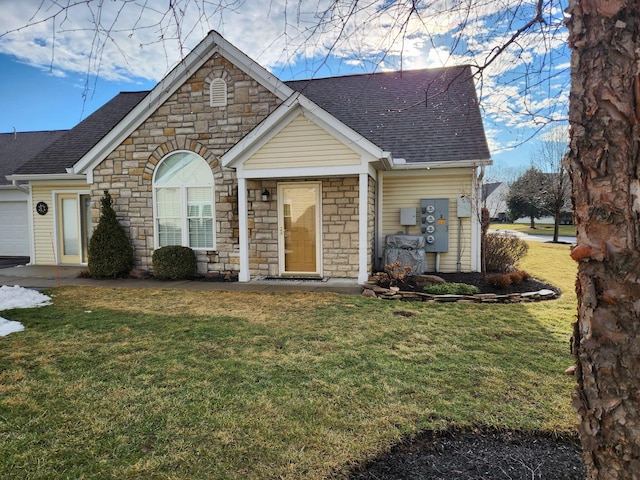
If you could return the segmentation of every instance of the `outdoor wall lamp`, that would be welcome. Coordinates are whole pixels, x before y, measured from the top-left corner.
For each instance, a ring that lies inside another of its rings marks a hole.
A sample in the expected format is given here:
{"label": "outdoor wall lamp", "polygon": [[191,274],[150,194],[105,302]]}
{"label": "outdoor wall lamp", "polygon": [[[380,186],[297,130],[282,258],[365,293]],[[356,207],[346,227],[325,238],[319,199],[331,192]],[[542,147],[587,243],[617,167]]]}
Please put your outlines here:
{"label": "outdoor wall lamp", "polygon": [[270,198],[270,192],[265,188],[262,193],[262,201],[264,202],[268,202]]}

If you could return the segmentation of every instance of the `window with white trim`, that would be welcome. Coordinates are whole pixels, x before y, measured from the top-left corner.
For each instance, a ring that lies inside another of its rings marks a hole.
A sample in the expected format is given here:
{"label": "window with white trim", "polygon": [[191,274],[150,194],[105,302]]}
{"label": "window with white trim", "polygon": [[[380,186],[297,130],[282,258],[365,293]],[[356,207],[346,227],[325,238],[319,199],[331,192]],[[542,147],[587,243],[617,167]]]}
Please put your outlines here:
{"label": "window with white trim", "polygon": [[154,207],[156,231],[156,246],[161,247],[171,245],[182,245],[197,250],[215,250],[214,209],[214,180],[212,171],[206,161],[193,152],[175,152],[164,158],[158,166],[154,175]]}
{"label": "window with white trim", "polygon": [[211,81],[210,86],[210,105],[213,107],[227,107],[227,85],[225,81],[221,78],[216,78]]}

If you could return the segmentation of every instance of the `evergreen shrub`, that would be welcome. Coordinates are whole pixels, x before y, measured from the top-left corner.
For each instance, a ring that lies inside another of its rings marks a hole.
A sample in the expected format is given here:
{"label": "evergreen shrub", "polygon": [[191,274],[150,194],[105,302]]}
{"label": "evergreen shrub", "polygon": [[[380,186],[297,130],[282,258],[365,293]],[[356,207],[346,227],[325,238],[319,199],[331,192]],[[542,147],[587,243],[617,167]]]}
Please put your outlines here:
{"label": "evergreen shrub", "polygon": [[463,283],[449,282],[438,284],[425,286],[422,290],[426,293],[434,295],[471,295],[479,293],[479,290],[476,286]]}
{"label": "evergreen shrub", "polygon": [[134,250],[123,228],[118,221],[112,205],[112,198],[106,189],[101,200],[101,214],[99,222],[90,239],[88,253],[88,268],[90,276],[96,278],[119,277],[127,275],[133,267],[134,255]]}
{"label": "evergreen shrub", "polygon": [[197,272],[197,265],[195,252],[191,248],[182,246],[173,245],[162,247],[154,251],[152,258],[153,270],[154,276],[159,279],[172,280],[181,280],[193,278]]}

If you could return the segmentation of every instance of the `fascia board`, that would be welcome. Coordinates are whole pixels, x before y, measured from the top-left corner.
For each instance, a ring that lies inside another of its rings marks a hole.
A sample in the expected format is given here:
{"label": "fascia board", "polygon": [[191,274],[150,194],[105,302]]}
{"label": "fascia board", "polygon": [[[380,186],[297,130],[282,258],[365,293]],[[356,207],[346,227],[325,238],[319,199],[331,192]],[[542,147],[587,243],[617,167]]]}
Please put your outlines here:
{"label": "fascia board", "polygon": [[65,180],[85,180],[87,179],[86,175],[82,174],[61,174],[19,174],[7,176],[6,178],[11,181],[23,181],[32,182],[36,181]]}
{"label": "fascia board", "polygon": [[253,179],[262,178],[260,179],[273,178],[279,179],[292,178],[335,177],[351,175],[357,175],[363,173],[370,174],[369,164],[360,164],[356,165],[325,167],[300,167],[288,168],[290,167],[267,169],[237,169],[236,174],[237,178],[248,179]]}
{"label": "fascia board", "polygon": [[446,161],[440,162],[425,162],[399,163],[391,163],[391,170],[424,170],[450,168],[463,168],[483,166],[488,166],[493,164],[491,159],[481,159],[477,160]]}

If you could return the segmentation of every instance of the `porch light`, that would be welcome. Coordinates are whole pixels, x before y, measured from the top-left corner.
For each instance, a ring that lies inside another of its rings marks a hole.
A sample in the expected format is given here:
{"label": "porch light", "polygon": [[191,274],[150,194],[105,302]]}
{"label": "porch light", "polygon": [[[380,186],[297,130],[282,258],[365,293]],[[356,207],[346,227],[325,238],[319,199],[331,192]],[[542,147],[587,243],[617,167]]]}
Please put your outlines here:
{"label": "porch light", "polygon": [[265,188],[262,193],[262,201],[264,202],[268,202],[270,198],[270,192]]}

